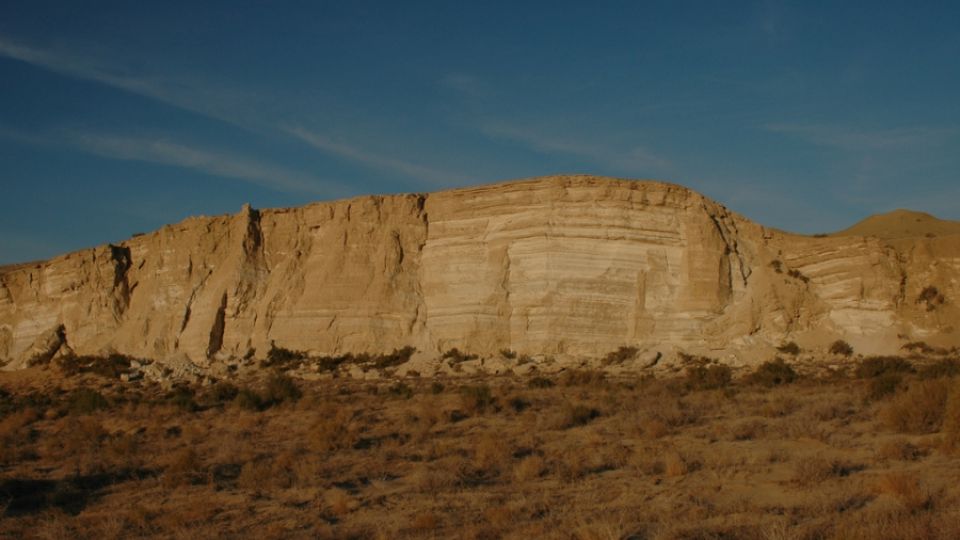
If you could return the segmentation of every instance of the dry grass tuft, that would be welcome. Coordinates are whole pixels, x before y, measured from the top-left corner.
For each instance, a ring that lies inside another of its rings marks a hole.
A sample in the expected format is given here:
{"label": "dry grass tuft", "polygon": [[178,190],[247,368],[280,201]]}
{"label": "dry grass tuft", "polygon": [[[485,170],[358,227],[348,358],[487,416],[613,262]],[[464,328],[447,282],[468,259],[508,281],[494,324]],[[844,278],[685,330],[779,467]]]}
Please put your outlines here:
{"label": "dry grass tuft", "polygon": [[904,392],[896,396],[883,412],[881,418],[886,427],[901,433],[927,433],[937,431],[943,422],[950,388],[950,381],[937,379],[935,380],[916,381]]}
{"label": "dry grass tuft", "polygon": [[932,508],[933,500],[930,494],[917,479],[905,473],[887,473],[880,477],[876,484],[876,491],[880,494],[886,494],[892,496],[909,512],[919,512]]}

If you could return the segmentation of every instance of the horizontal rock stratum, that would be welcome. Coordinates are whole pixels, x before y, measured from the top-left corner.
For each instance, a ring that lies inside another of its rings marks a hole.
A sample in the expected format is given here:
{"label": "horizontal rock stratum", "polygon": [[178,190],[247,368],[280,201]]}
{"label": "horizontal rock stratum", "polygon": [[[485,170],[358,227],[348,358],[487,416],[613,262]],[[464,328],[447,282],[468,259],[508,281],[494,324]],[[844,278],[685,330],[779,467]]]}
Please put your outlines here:
{"label": "horizontal rock stratum", "polygon": [[[424,194],[366,196],[287,209],[256,210],[246,207],[236,215],[193,218],[120,243],[67,254],[48,261],[0,269],[0,357],[11,368],[25,365],[27,358],[58,348],[84,354],[111,352],[156,359],[185,356],[199,364],[231,358],[261,357],[273,346],[330,355],[351,352],[383,352],[408,345],[433,355],[454,347],[485,356],[507,348],[522,354],[564,357],[601,356],[620,346],[745,356],[792,340],[812,348],[842,337],[864,353],[896,352],[908,339],[956,343],[960,289],[960,230],[955,223],[936,220],[936,234],[896,231],[888,235],[872,221],[871,236],[861,236],[855,228],[834,236],[806,237],[765,228],[684,187],[665,183],[582,176],[558,176]],[[891,223],[920,223],[901,211]]]}

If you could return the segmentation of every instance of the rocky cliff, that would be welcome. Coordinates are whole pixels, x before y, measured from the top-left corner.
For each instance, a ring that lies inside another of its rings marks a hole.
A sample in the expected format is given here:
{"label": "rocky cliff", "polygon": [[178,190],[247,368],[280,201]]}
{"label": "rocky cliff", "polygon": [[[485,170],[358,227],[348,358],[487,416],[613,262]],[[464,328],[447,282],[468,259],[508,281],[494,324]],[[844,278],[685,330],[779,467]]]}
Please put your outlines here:
{"label": "rocky cliff", "polygon": [[157,360],[177,356],[201,364],[232,358],[262,357],[272,345],[320,354],[387,351],[409,345],[434,356],[452,347],[487,356],[506,348],[523,354],[561,357],[600,356],[620,346],[743,355],[792,340],[812,348],[841,337],[863,352],[895,352],[907,339],[956,344],[960,314],[953,300],[960,298],[960,236],[951,225],[934,233],[862,236],[853,229],[837,236],[805,237],[765,228],[686,188],[663,183],[565,175],[426,194],[360,197],[290,209],[258,210],[246,207],[237,215],[194,218],[121,243],[64,255],[45,262],[0,269],[0,358],[17,368],[34,356],[68,350],[91,355],[111,351]]}

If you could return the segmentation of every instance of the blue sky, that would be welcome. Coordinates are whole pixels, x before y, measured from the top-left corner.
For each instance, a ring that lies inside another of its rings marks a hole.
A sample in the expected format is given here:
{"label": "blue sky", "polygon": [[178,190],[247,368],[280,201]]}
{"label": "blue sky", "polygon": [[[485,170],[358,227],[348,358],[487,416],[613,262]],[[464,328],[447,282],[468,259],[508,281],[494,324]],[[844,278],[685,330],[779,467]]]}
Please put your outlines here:
{"label": "blue sky", "polygon": [[289,206],[361,194],[425,191],[547,174],[582,173],[665,180],[689,186],[764,224],[804,233],[839,230],[870,214],[906,207],[960,220],[960,5],[955,2],[686,2],[682,1],[582,2],[56,2],[12,0],[0,6],[0,264],[34,259],[123,239],[193,215],[237,212],[245,201],[257,207]]}

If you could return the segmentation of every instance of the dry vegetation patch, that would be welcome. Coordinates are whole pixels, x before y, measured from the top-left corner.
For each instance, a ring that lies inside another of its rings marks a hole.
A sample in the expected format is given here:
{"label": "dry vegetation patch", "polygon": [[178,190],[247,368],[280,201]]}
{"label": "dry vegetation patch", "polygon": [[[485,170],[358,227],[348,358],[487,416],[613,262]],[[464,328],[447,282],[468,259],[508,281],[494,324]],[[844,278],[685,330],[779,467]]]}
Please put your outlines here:
{"label": "dry vegetation patch", "polygon": [[[273,538],[950,538],[960,533],[956,508],[960,482],[960,392],[952,370],[887,359],[866,359],[849,378],[800,376],[789,362],[776,359],[740,375],[710,359],[692,357],[687,369],[674,378],[614,377],[596,371],[572,370],[549,376],[433,380],[414,378],[375,383],[336,379],[307,383],[270,370],[259,380],[240,380],[167,391],[148,385],[123,387],[88,372],[67,385],[52,379],[35,388],[13,388],[0,382],[0,535],[12,537],[234,537],[255,534]],[[890,391],[870,395],[870,383],[892,374],[899,379]]]}

